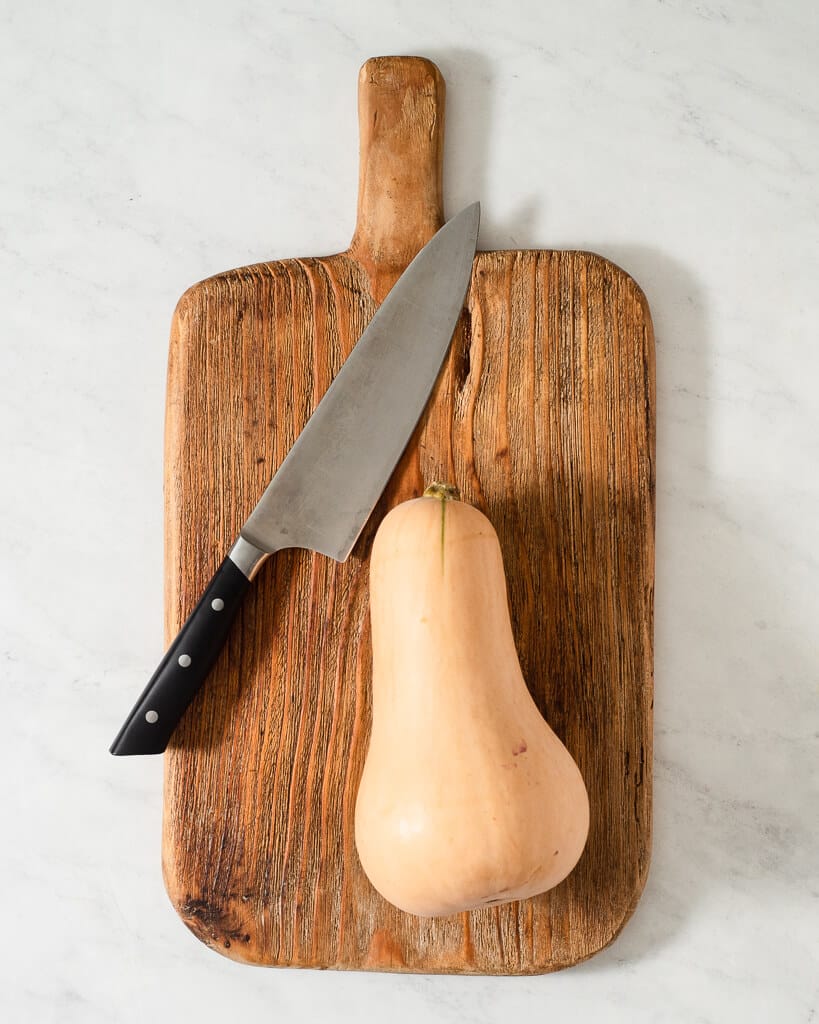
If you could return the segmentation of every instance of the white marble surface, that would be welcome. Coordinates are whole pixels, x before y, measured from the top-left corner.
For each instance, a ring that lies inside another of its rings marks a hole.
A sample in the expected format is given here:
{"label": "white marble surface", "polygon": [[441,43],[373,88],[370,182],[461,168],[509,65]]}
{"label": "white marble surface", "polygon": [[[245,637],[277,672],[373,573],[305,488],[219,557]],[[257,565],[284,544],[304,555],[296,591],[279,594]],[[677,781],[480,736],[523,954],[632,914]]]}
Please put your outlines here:
{"label": "white marble surface", "polygon": [[[813,1022],[819,1007],[817,618],[819,301],[819,9],[809,0],[671,0],[601,3],[327,2],[102,2],[0,4],[0,473],[3,820],[0,1018],[64,1024],[223,1019],[504,1021],[532,1015],[611,1022]],[[617,943],[585,965],[558,975],[528,979],[463,979],[252,970],[206,951],[179,923],[165,897],[159,871],[160,759],[111,759],[106,746],[161,651],[162,428],[167,329],[174,302],[187,285],[211,273],[256,260],[343,249],[352,233],[357,166],[355,73],[366,56],[393,52],[424,53],[439,62],[449,86],[446,194],[449,211],[478,196],[483,204],[482,247],[588,247],[613,258],[643,283],[658,332],[658,490],[656,620],[656,826],[652,874],[638,911]]]}

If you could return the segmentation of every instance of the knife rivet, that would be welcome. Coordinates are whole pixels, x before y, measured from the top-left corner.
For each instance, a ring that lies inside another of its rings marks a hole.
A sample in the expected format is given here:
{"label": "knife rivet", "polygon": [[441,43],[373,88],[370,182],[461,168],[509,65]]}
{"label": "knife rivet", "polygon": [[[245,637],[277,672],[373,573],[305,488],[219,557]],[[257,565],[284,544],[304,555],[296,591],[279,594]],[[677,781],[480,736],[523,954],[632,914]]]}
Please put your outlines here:
{"label": "knife rivet", "polygon": [[214,611],[218,612],[224,609],[224,601],[220,598],[214,598],[211,603],[211,607]]}
{"label": "knife rivet", "polygon": [[190,656],[185,654],[179,656],[178,663],[181,667],[186,668],[190,666],[192,660]]}
{"label": "knife rivet", "polygon": [[146,721],[150,724],[154,724],[158,721],[159,715],[155,710],[150,710],[146,712],[145,717]]}

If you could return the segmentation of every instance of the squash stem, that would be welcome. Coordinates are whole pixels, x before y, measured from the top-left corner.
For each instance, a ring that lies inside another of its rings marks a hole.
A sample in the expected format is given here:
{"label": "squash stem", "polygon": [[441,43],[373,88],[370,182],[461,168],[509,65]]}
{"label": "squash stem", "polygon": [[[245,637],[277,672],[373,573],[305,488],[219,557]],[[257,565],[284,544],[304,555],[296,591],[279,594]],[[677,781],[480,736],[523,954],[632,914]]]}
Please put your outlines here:
{"label": "squash stem", "polygon": [[454,485],[437,482],[433,482],[423,492],[423,497],[433,497],[438,499],[441,503],[441,569],[443,574],[444,568],[445,542],[445,512],[447,500],[457,500],[459,495],[458,489]]}
{"label": "squash stem", "polygon": [[427,486],[423,493],[423,497],[435,497],[444,502],[448,500],[457,500],[459,497],[459,492],[457,487],[447,483],[433,482]]}

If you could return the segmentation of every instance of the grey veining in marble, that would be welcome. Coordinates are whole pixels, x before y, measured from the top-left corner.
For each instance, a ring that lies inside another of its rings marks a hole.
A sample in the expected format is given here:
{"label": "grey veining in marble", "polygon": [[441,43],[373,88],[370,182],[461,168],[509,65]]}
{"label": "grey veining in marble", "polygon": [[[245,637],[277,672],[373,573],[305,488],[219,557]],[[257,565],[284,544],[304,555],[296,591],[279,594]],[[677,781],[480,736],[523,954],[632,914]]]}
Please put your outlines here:
{"label": "grey veining in marble", "polygon": [[[0,479],[3,818],[0,1016],[5,1020],[70,1024],[239,1019],[367,1021],[504,1021],[530,1015],[636,1024],[814,1021],[819,1014],[819,840],[817,587],[819,554],[819,8],[807,0],[615,0],[611,3],[321,2],[80,2],[72,5],[0,3]],[[448,82],[446,197],[450,212],[479,196],[483,209],[481,247],[588,247],[612,258],[639,279],[652,305],[657,335],[658,475],[656,622],[656,825],[652,871],[643,900],[619,941],[587,964],[556,976],[525,979],[432,978],[251,970],[214,956],[185,931],[165,898],[160,875],[161,761],[110,759],[108,744],[161,649],[163,391],[169,316],[184,287],[211,273],[262,259],[340,250],[352,235],[357,172],[356,73],[366,56],[421,52],[437,60]]]}

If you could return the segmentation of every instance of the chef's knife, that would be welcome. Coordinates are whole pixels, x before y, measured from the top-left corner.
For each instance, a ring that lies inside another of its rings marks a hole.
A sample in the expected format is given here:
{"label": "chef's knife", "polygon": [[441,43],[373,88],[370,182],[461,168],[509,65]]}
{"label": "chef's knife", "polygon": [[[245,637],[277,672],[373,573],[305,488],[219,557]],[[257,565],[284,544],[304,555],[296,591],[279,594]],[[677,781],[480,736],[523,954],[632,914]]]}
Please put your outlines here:
{"label": "chef's knife", "polygon": [[447,352],[469,284],[479,225],[479,204],[474,203],[444,225],[414,259],[382,303],[240,531],[240,535],[176,637],[109,749],[115,755],[160,753],[215,662],[251,580],[267,557],[280,549],[296,547],[310,549],[344,562],[381,494],[424,409]]}

